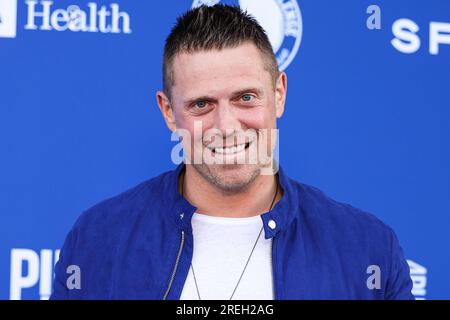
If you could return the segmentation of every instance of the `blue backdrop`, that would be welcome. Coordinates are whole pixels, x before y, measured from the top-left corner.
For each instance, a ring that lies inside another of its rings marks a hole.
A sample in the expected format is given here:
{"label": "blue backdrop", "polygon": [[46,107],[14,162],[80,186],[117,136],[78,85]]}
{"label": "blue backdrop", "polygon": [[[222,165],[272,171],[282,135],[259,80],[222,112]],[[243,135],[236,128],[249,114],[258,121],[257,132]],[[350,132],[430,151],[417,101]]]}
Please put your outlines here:
{"label": "blue backdrop", "polygon": [[[280,121],[280,161],[285,170],[297,180],[319,187],[334,198],[373,213],[395,229],[410,264],[416,298],[449,299],[450,292],[450,1],[364,0],[342,1],[292,0],[242,0],[240,4],[248,8],[268,31],[280,64],[288,74],[288,96],[285,114]],[[169,156],[173,143],[155,102],[155,91],[161,88],[161,60],[164,41],[177,16],[195,4],[218,1],[166,0],[162,1],[76,0],[0,0],[0,299],[45,299],[49,297],[52,269],[65,236],[82,210],[106,198],[173,167]]]}

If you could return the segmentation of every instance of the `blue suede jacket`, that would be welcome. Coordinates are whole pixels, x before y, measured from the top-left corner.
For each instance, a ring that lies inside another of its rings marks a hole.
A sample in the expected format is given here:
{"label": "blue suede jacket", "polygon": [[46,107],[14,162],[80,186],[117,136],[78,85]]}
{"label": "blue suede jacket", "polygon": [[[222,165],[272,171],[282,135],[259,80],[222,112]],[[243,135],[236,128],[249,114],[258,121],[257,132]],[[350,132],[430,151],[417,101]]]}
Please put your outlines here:
{"label": "blue suede jacket", "polygon": [[[51,299],[179,299],[187,276],[194,249],[191,220],[196,209],[178,193],[178,177],[185,165],[180,165],[176,169],[144,182],[126,192],[97,204],[83,213],[68,234],[55,269],[55,277]],[[290,179],[281,168],[278,175],[284,195],[271,211],[260,215],[263,221],[265,238],[272,238],[272,256],[274,295],[276,299],[414,299],[409,270],[398,241],[392,229],[373,216],[347,204],[336,202],[317,189]],[[271,229],[267,223],[271,220],[276,221],[275,228]]]}

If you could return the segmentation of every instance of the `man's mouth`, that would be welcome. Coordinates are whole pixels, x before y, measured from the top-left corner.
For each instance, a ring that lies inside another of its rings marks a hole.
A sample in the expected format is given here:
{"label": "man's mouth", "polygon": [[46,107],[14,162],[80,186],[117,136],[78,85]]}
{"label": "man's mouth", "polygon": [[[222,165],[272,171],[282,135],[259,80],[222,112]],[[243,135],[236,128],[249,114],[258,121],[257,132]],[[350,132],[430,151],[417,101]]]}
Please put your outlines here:
{"label": "man's mouth", "polygon": [[212,147],[208,146],[208,147],[213,153],[226,155],[230,155],[237,154],[249,148],[251,142],[247,142],[247,143],[240,144],[227,147]]}

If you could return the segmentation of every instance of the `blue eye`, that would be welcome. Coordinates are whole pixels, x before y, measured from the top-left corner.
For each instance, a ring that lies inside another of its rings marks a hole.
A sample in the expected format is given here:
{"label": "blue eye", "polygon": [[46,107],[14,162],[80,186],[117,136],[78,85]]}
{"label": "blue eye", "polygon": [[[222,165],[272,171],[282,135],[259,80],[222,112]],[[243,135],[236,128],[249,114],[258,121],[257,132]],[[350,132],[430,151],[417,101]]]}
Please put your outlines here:
{"label": "blue eye", "polygon": [[248,102],[252,100],[253,96],[249,94],[246,94],[242,96],[241,99],[246,102]]}
{"label": "blue eye", "polygon": [[204,101],[197,101],[195,104],[195,106],[199,108],[203,108],[206,107],[206,102]]}

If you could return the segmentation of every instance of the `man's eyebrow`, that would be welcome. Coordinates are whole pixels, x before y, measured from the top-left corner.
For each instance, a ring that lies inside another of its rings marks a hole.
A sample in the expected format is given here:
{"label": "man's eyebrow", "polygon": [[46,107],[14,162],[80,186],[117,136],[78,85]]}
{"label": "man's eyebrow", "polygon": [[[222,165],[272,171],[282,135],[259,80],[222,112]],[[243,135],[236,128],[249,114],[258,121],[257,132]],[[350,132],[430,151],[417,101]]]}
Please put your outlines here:
{"label": "man's eyebrow", "polygon": [[234,97],[239,96],[243,94],[251,92],[251,93],[255,93],[260,96],[263,95],[263,90],[261,88],[253,87],[249,87],[247,88],[233,92],[232,95]]}
{"label": "man's eyebrow", "polygon": [[[232,98],[242,95],[246,93],[254,93],[260,96],[263,95],[263,89],[256,87],[247,87],[249,88],[240,89],[231,93]],[[191,98],[187,99],[184,103],[186,105],[190,105],[198,101],[213,101],[214,103],[218,99],[212,96],[204,95],[199,97]]]}
{"label": "man's eyebrow", "polygon": [[198,101],[216,101],[216,97],[215,99],[214,97],[205,95],[206,96],[201,96],[193,98],[191,98],[187,99],[184,103],[186,105],[190,105]]}

